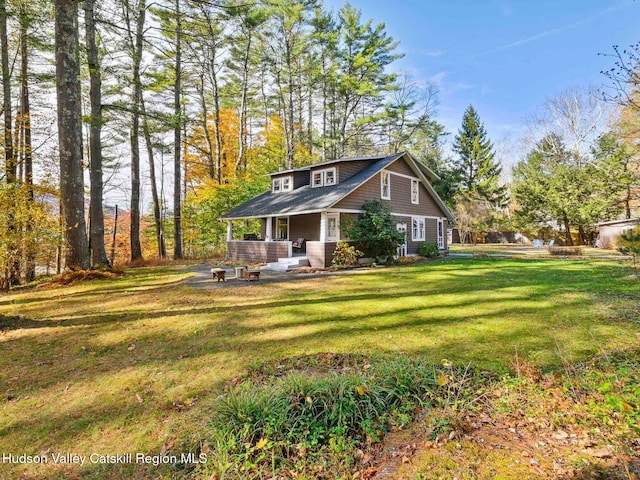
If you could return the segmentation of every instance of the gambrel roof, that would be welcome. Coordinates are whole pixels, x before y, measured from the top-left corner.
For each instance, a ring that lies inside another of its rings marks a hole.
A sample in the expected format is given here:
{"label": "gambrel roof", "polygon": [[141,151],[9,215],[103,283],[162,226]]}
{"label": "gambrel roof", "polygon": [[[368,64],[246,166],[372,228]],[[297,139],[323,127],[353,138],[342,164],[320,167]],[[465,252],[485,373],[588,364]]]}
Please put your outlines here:
{"label": "gambrel roof", "polygon": [[339,159],[320,163],[298,169],[278,172],[271,175],[279,175],[301,171],[309,171],[313,168],[354,161],[366,161],[371,163],[351,177],[334,185],[318,187],[306,185],[288,192],[273,193],[269,190],[234,208],[221,217],[221,220],[233,220],[274,216],[297,215],[324,211],[332,207],[378,173],[399,159],[405,157],[408,165],[421,180],[425,187],[448,219],[452,222],[453,216],[439,197],[431,185],[429,180],[440,179],[437,175],[427,167],[413,158],[410,154],[404,152],[387,156]]}

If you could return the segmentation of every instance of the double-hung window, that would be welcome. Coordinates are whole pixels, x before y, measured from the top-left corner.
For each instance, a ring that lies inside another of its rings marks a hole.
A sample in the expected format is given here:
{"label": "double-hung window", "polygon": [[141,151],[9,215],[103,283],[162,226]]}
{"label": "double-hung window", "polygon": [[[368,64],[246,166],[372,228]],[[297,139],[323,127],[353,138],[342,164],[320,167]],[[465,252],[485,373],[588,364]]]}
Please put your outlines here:
{"label": "double-hung window", "polygon": [[411,203],[414,204],[419,204],[419,183],[417,179],[411,179]]}
{"label": "double-hung window", "polygon": [[381,199],[390,200],[391,196],[390,189],[390,172],[382,170],[381,173]]}
{"label": "double-hung window", "polygon": [[276,193],[292,191],[293,187],[292,176],[286,176],[272,179],[272,193]]}
{"label": "double-hung window", "polygon": [[438,248],[443,249],[444,249],[444,223],[442,219],[438,219],[437,222],[437,240]]}
{"label": "double-hung window", "polygon": [[425,223],[426,221],[425,217],[414,216],[412,219],[412,241],[424,241],[426,238],[426,227]]}
{"label": "double-hung window", "polygon": [[337,177],[336,168],[332,167],[327,169],[317,170],[312,173],[311,183],[312,187],[331,186],[337,184]]}

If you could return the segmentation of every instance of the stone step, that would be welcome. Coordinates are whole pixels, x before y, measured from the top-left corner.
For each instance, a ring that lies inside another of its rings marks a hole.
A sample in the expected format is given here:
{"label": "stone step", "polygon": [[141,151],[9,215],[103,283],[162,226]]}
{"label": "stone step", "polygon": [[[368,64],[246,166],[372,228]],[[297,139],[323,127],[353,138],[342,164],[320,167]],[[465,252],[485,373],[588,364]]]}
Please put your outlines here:
{"label": "stone step", "polygon": [[298,257],[290,257],[278,258],[278,263],[289,264],[296,264],[300,265],[304,263],[304,261],[308,261],[307,257],[303,257],[302,256]]}
{"label": "stone step", "polygon": [[264,266],[260,269],[267,270],[285,272],[291,270],[304,266],[308,266],[310,265],[309,261],[307,257],[292,257],[288,258],[281,258],[276,262],[271,262]]}

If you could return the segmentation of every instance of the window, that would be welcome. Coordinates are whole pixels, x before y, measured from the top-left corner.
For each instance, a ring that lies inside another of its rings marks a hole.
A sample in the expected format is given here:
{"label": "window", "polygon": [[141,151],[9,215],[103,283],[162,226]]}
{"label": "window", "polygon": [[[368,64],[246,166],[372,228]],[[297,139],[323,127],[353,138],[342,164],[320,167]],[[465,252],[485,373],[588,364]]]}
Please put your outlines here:
{"label": "window", "polygon": [[418,180],[414,179],[411,179],[411,203],[414,204],[419,204],[419,184]]}
{"label": "window", "polygon": [[425,217],[412,217],[412,241],[424,241],[426,238],[426,231],[425,224],[426,220]]}
{"label": "window", "polygon": [[323,186],[322,171],[318,171],[313,173],[312,186],[315,187],[319,187]]}
{"label": "window", "polygon": [[443,249],[444,249],[444,227],[443,220],[438,218],[437,223],[437,240],[438,248]]}
{"label": "window", "polygon": [[383,170],[381,173],[381,199],[391,200],[390,199],[390,173],[386,171]]}
{"label": "window", "polygon": [[332,168],[314,171],[312,174],[312,187],[318,187],[335,185],[337,183],[336,168],[334,167]]}
{"label": "window", "polygon": [[289,235],[289,226],[288,217],[277,217],[276,222],[276,240],[287,240]]}
{"label": "window", "polygon": [[324,173],[324,185],[327,186],[331,185],[335,185],[336,181],[336,170],[335,168],[331,168],[323,171]]}
{"label": "window", "polygon": [[272,179],[272,193],[288,192],[292,190],[292,176],[287,176],[285,177],[281,177]]}
{"label": "window", "polygon": [[327,233],[326,240],[329,242],[334,242],[340,240],[339,219],[339,213],[331,213],[327,215]]}

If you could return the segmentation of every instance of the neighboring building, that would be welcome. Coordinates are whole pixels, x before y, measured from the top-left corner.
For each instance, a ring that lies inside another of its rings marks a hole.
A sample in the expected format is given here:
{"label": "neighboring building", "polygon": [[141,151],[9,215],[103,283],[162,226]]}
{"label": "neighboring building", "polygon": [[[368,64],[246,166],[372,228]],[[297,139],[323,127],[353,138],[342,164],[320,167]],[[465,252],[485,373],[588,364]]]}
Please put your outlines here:
{"label": "neighboring building", "polygon": [[602,248],[615,248],[615,242],[616,238],[626,231],[631,230],[640,225],[640,218],[633,218],[629,219],[618,220],[600,223],[598,225],[599,229],[598,246]]}
{"label": "neighboring building", "polygon": [[[447,251],[446,235],[448,224],[453,222],[453,217],[430,183],[439,177],[433,172],[407,153],[365,158],[345,158],[321,163],[305,167],[271,174],[272,189],[236,207],[220,218],[228,222],[227,239],[227,259],[256,262],[275,262],[279,259],[290,258],[296,254],[306,256],[311,266],[330,266],[337,240],[344,239],[339,227],[346,219],[362,213],[362,205],[369,200],[380,200],[388,204],[398,229],[405,233],[405,243],[398,248],[398,256],[415,255],[420,244],[425,241],[437,243],[441,251]],[[232,220],[261,219],[261,230],[243,240],[233,239]],[[293,248],[299,239],[305,239],[301,249]]]}

